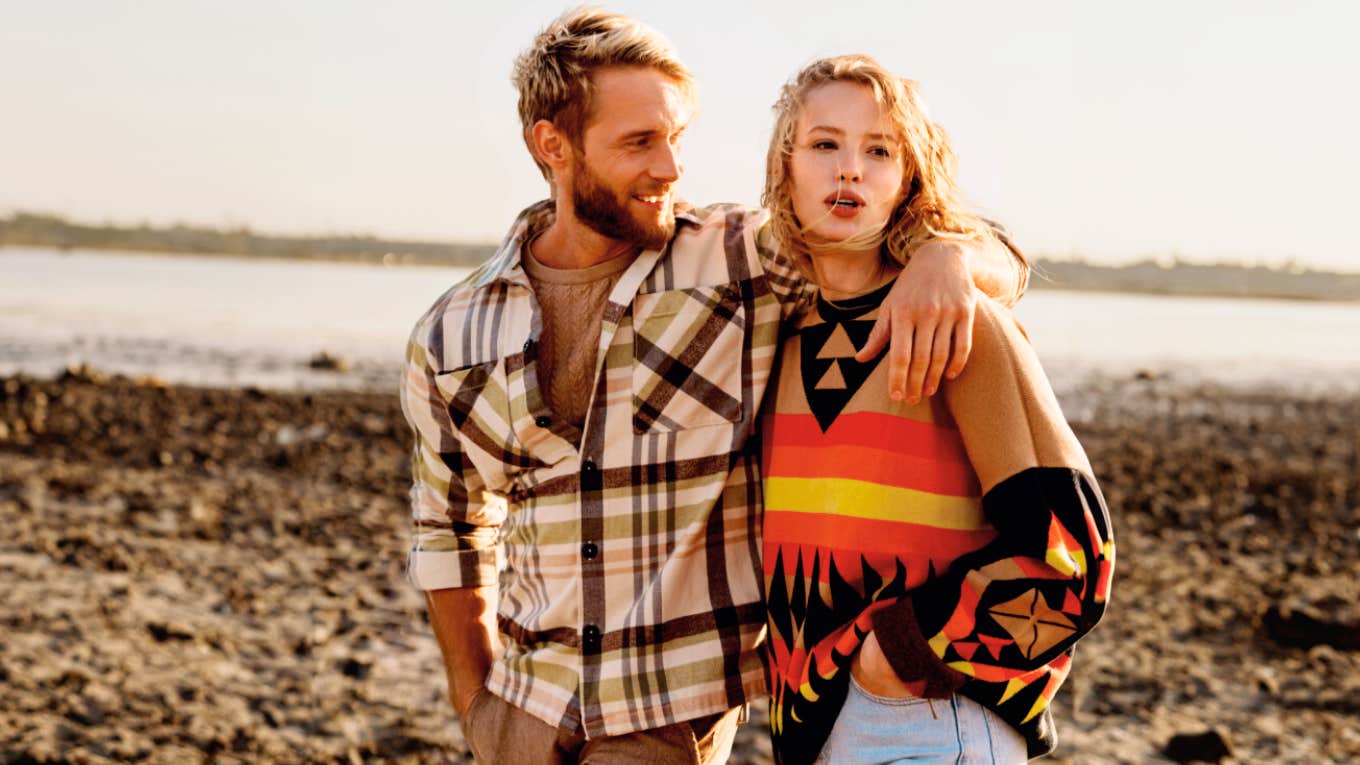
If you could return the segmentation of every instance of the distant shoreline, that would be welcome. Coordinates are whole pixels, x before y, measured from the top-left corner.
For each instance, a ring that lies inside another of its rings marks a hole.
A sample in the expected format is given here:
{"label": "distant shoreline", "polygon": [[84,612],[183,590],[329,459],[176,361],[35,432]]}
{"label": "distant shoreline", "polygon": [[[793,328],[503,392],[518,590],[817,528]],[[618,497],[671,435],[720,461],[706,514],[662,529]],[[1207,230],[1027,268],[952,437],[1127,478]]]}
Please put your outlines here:
{"label": "distant shoreline", "polygon": [[[447,258],[418,253],[344,254],[317,252],[286,254],[255,254],[235,252],[196,252],[103,246],[60,247],[42,244],[21,244],[13,242],[0,242],[0,256],[7,250],[43,250],[61,254],[80,252],[174,257],[232,258],[246,260],[328,263],[388,267],[474,268],[481,263],[450,262]],[[1059,282],[1045,275],[1057,265],[1068,266],[1072,261],[1051,261],[1040,259],[1033,261],[1039,271],[1032,274],[1029,286],[1031,290],[1062,292],[1100,292],[1123,295],[1165,296],[1195,298],[1233,298],[1255,300],[1282,300],[1286,301],[1352,303],[1360,302],[1360,287],[1351,294],[1319,294],[1294,291],[1251,291],[1205,286],[1196,290],[1176,283],[1157,286],[1122,286],[1087,277],[1076,283]],[[1085,263],[1076,265],[1083,270],[1096,272],[1119,271],[1121,267],[1093,266]],[[1310,273],[1354,280],[1355,275],[1324,272]],[[1231,268],[1249,272],[1257,269],[1249,267],[1209,266],[1225,270]]]}
{"label": "distant shoreline", "polygon": [[[426,266],[475,269],[496,250],[496,244],[386,240],[368,236],[280,236],[257,233],[246,227],[227,230],[181,225],[167,227],[94,225],[71,222],[57,216],[19,212],[0,218],[0,251],[10,247],[73,251],[109,252],[345,263],[390,266]],[[1053,259],[1034,257],[1031,287],[1040,290],[1093,291],[1133,294],[1340,302],[1360,302],[1360,272],[1345,273],[1314,270],[1293,265],[1265,266],[1227,263],[1203,264],[1176,259],[1169,261],[1149,259],[1117,266],[1095,264],[1073,259]]]}
{"label": "distant shoreline", "polygon": [[284,254],[262,254],[216,251],[196,251],[188,252],[180,250],[143,248],[128,248],[113,246],[92,246],[64,247],[41,244],[23,244],[12,242],[0,242],[0,255],[9,250],[47,251],[62,255],[80,253],[103,254],[140,255],[159,257],[183,257],[228,258],[251,261],[303,262],[332,263],[373,266],[421,266],[474,269],[481,261],[471,263],[451,262],[445,258],[418,253],[350,254],[315,252]]}

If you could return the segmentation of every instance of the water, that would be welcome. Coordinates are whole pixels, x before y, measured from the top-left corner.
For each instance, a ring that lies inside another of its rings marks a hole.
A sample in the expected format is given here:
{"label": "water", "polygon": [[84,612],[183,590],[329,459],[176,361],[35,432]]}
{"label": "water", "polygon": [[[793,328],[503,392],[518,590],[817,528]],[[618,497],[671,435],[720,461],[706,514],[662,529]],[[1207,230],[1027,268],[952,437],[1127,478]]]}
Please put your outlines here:
{"label": "water", "polygon": [[[50,375],[70,364],[83,362],[104,370],[200,384],[251,384],[272,387],[391,387],[412,324],[440,293],[467,273],[467,269],[254,260],[234,258],[73,252],[0,248],[0,371]],[[1299,391],[1353,387],[1360,378],[1360,305],[1287,301],[1168,297],[1036,290],[1025,297],[1016,311],[1059,389],[1095,375],[1121,378],[1140,372],[1169,373],[1173,378],[1247,385],[1275,385]],[[355,370],[344,375],[309,370],[307,360],[322,350],[350,359]]]}
{"label": "water", "polygon": [[[273,387],[395,385],[393,371],[402,361],[407,334],[420,314],[449,286],[466,275],[467,269],[369,265],[211,257],[72,252],[0,248],[0,372],[24,371],[44,376],[81,361],[105,371],[159,376],[171,381],[207,384],[250,384]],[[310,371],[306,361],[323,350],[352,361],[356,371],[347,375]]]}

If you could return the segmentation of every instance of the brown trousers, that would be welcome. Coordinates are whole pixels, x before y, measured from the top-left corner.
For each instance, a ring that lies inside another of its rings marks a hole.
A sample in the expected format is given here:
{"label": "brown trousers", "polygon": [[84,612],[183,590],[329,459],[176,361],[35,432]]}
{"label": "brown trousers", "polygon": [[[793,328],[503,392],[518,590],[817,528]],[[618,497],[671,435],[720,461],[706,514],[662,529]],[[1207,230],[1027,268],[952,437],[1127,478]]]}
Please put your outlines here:
{"label": "brown trousers", "polygon": [[554,727],[484,689],[475,696],[462,721],[463,732],[477,762],[483,765],[620,765],[638,763],[661,765],[721,765],[728,760],[737,729],[744,716],[741,706],[718,714],[638,732],[587,740],[582,731]]}

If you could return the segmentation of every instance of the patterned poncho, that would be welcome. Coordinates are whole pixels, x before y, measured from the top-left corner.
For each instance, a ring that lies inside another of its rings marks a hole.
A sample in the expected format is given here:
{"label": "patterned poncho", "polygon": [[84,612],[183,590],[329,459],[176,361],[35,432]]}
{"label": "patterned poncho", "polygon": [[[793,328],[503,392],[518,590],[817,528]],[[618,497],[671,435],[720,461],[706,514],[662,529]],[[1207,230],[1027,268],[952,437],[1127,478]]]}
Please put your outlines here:
{"label": "patterned poncho", "polygon": [[1066,422],[1026,337],[1005,308],[986,298],[979,301],[971,359],[960,378],[944,383],[941,394],[914,405],[889,399],[886,363],[852,359],[867,337],[888,286],[847,302],[820,302],[784,344],[776,397],[763,422],[764,478],[763,564],[767,588],[772,730],[777,760],[787,765],[816,759],[846,698],[852,657],[872,630],[898,676],[920,697],[944,697],[956,691],[993,710],[1027,739],[1031,758],[1050,752],[1057,741],[1049,705],[1070,668],[1074,644],[1103,614],[1112,577],[1114,548],[1108,514],[1084,453]]}

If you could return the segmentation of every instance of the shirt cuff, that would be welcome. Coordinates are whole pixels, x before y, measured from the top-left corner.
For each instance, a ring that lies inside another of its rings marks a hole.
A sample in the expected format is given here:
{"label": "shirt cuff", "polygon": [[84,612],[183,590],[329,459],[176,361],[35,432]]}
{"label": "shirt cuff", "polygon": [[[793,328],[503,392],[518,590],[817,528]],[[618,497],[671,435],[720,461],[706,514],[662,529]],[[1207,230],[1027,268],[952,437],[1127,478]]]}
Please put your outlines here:
{"label": "shirt cuff", "polygon": [[499,568],[499,547],[482,549],[444,551],[412,550],[408,556],[408,578],[414,587],[423,591],[453,588],[464,588],[488,586],[497,584]]}

